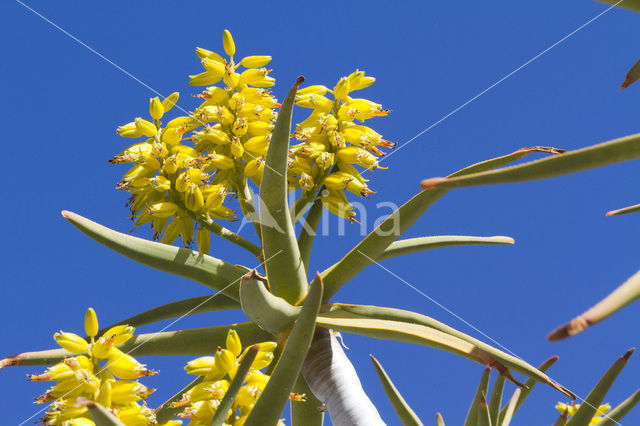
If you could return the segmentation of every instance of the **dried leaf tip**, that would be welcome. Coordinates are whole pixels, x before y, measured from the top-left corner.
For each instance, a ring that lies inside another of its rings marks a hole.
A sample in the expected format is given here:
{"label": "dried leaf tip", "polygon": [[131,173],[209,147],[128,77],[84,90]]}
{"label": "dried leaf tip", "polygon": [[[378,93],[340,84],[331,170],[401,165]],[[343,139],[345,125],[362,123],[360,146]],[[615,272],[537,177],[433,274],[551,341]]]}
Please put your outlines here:
{"label": "dried leaf tip", "polygon": [[267,282],[267,278],[261,275],[254,269],[242,276],[241,280],[245,281],[248,280],[255,280],[263,282]]}
{"label": "dried leaf tip", "polygon": [[629,359],[631,355],[635,352],[635,348],[630,348],[621,358],[625,360],[625,361]]}
{"label": "dried leaf tip", "polygon": [[447,180],[446,178],[440,177],[436,177],[432,178],[426,179],[421,182],[421,189],[425,190],[434,188],[436,187],[443,182]]}

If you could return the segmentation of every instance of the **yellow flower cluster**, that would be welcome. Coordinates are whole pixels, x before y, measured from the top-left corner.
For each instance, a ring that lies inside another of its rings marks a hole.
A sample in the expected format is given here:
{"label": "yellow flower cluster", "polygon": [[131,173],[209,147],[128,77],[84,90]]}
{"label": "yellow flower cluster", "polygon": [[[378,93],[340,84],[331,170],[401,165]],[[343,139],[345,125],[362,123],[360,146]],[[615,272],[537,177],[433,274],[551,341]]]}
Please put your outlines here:
{"label": "yellow flower cluster", "polygon": [[[574,403],[566,404],[559,401],[555,407],[555,408],[562,413],[566,412],[569,417],[573,416],[582,404],[572,404]],[[611,410],[610,404],[604,404],[599,406],[594,416],[590,421],[589,426],[591,426],[599,422],[606,413]]]}
{"label": "yellow flower cluster", "polygon": [[[349,97],[351,92],[369,87],[376,79],[367,75],[362,71],[357,70],[353,73],[340,79],[333,90],[321,85],[311,86],[299,90],[296,99],[296,105],[313,109],[312,113],[296,127],[294,136],[303,143],[291,148],[293,156],[288,173],[288,180],[290,188],[302,188],[303,196],[313,196],[323,184],[327,190],[321,197],[323,204],[333,213],[352,221],[355,216],[352,205],[346,200],[345,190],[364,197],[373,192],[368,187],[365,180],[355,166],[359,166],[367,170],[378,168],[378,156],[385,155],[378,147],[393,148],[395,144],[383,139],[381,135],[368,127],[358,123],[377,116],[386,116],[390,111],[383,110],[381,105],[365,99]],[[333,99],[326,97],[327,93],[332,93]]]}
{"label": "yellow flower cluster", "polygon": [[[132,337],[135,328],[125,325],[112,327],[96,340],[98,325],[97,317],[93,309],[89,308],[85,316],[85,330],[90,339],[90,343],[77,334],[66,332],[55,333],[54,339],[61,347],[73,353],[87,354],[69,358],[49,368],[42,374],[28,376],[31,381],[53,381],[58,382],[44,394],[36,399],[37,403],[52,403],[41,422],[46,426],[93,426],[94,422],[86,406],[76,405],[77,398],[82,397],[99,403],[110,410],[126,425],[143,426],[155,423],[154,411],[141,403],[154,391],[136,380],[140,377],[152,375],[157,373],[147,369],[133,357],[122,352],[117,347]],[[175,422],[170,425],[181,424]]]}
{"label": "yellow flower cluster", "polygon": [[[232,329],[228,333],[226,340],[226,349],[219,347],[215,355],[197,358],[186,365],[185,369],[188,374],[203,376],[202,382],[193,387],[182,395],[182,399],[174,403],[173,407],[186,407],[178,416],[191,419],[190,426],[206,426],[210,425],[218,407],[236,373],[240,363],[247,352],[248,348],[243,351],[240,339],[236,331]],[[270,377],[259,370],[269,365],[273,358],[273,352],[277,346],[275,342],[264,342],[259,344],[259,350],[246,378],[246,382],[240,389],[226,418],[225,424],[231,424],[235,426],[241,426],[245,421],[267,383]]]}
{"label": "yellow flower cluster", "polygon": [[[190,85],[209,86],[223,81],[225,87],[210,86],[199,97],[204,101],[193,113],[175,118],[162,125],[161,119],[177,102],[179,93],[174,93],[161,102],[158,97],[150,99],[150,114],[152,121],[139,118],[118,128],[117,132],[120,136],[132,138],[146,137],[145,141],[131,145],[110,161],[114,163],[135,163],[125,175],[117,188],[131,192],[129,204],[136,227],[150,222],[156,239],[171,245],[179,236],[186,248],[194,241],[194,226],[203,219],[234,219],[235,211],[223,205],[228,194],[235,193],[241,196],[249,178],[259,186],[264,168],[264,160],[277,114],[273,109],[280,106],[267,88],[273,86],[275,81],[264,66],[270,62],[271,56],[247,56],[236,64],[234,60],[235,45],[231,34],[225,30],[223,37],[223,47],[229,58],[224,58],[216,53],[200,48],[195,51],[206,71],[191,77]],[[200,225],[197,232],[196,241],[200,252],[209,253],[210,232]],[[239,67],[245,67],[241,73]]]}

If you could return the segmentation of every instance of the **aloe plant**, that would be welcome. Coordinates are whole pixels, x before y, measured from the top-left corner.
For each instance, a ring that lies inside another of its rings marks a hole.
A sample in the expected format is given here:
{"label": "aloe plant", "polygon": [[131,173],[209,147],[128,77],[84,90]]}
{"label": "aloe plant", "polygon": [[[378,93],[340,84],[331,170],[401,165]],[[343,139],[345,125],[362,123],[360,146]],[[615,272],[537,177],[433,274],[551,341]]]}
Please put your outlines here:
{"label": "aloe plant", "polygon": [[[214,292],[209,296],[180,300],[148,310],[104,328],[108,337],[113,326],[132,327],[207,311],[241,309],[250,321],[185,330],[128,336],[127,342],[111,346],[126,355],[205,355],[187,366],[187,372],[206,368],[206,372],[155,411],[155,421],[170,425],[182,401],[198,407],[195,395],[204,390],[216,411],[209,414],[214,425],[233,419],[250,424],[277,424],[290,397],[292,425],[321,425],[326,410],[335,425],[376,425],[384,422],[363,389],[356,372],[336,338],[336,332],[352,333],[378,339],[398,341],[441,349],[487,367],[469,412],[469,424],[507,424],[533,386],[543,382],[574,400],[574,393],[551,380],[544,372],[548,363],[539,368],[426,315],[394,308],[332,302],[334,296],[369,265],[391,257],[451,246],[486,244],[514,244],[510,237],[436,236],[399,239],[435,202],[455,187],[503,183],[542,179],[640,158],[640,134],[569,152],[549,147],[522,148],[510,154],[468,166],[444,178],[425,180],[421,191],[396,210],[342,258],[314,276],[308,269],[315,231],[323,208],[352,222],[356,217],[344,191],[365,197],[372,193],[357,167],[375,170],[381,149],[395,146],[370,128],[353,123],[388,114],[381,106],[365,99],[351,98],[349,94],[373,84],[374,79],[360,70],[339,80],[333,90],[319,84],[300,88],[305,78],[299,77],[280,105],[265,88],[275,84],[265,68],[269,56],[249,56],[235,63],[235,43],[227,31],[222,40],[228,59],[206,49],[196,49],[206,71],[191,77],[191,84],[209,86],[201,96],[203,103],[193,114],[172,119],[163,127],[161,120],[177,101],[177,93],[164,100],[150,99],[150,121],[139,118],[118,128],[120,136],[149,138],[126,149],[111,162],[134,164],[117,187],[131,193],[130,205],[135,225],[152,224],[154,242],[116,231],[69,211],[62,212],[65,219],[93,240],[132,260],[201,284]],[[95,324],[86,343],[65,344],[59,349],[23,353],[0,360],[0,366],[57,365],[95,351],[93,335],[102,335]],[[241,388],[251,373],[257,346],[271,340],[277,343],[274,362],[250,404],[239,404]],[[253,254],[265,272],[264,277],[254,268],[209,255],[211,236],[223,238]],[[242,216],[254,224],[256,244],[216,222],[234,218],[235,212],[223,204],[231,192],[238,197]],[[420,421],[397,391],[379,363],[374,364],[402,421],[420,425]],[[91,400],[85,404],[95,424],[118,424],[117,411]],[[293,106],[312,108],[314,112],[292,132],[301,144],[291,145]],[[501,409],[503,382],[510,381],[519,387],[506,407]],[[551,157],[515,166],[507,166],[531,153],[551,153]],[[225,383],[224,388],[207,387],[215,371]],[[492,393],[487,388],[491,369],[500,374]],[[287,192],[300,189],[300,198],[292,205],[288,203]],[[232,337],[251,349],[241,353]],[[295,224],[305,224],[299,236],[294,235]],[[260,189],[256,200],[250,189],[253,183]],[[180,237],[186,248],[171,245]],[[226,88],[211,86],[222,79]],[[525,376],[523,384],[514,374]],[[237,406],[242,417],[235,419]],[[240,65],[248,69],[236,73]],[[227,349],[220,347],[227,338]]]}

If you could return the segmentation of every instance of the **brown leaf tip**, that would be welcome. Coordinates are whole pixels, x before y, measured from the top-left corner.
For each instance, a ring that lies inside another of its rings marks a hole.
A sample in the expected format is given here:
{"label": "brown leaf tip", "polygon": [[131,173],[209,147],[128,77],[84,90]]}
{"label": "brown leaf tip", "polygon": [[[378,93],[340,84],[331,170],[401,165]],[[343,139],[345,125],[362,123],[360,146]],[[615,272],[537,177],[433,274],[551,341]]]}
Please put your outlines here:
{"label": "brown leaf tip", "polygon": [[423,190],[431,189],[436,187],[448,179],[441,177],[433,177],[435,178],[431,178],[423,180],[420,185]]}
{"label": "brown leaf tip", "polygon": [[536,152],[546,153],[555,155],[564,153],[567,151],[566,150],[558,148],[553,147],[539,146],[533,146],[535,147],[523,148],[522,148],[516,152],[523,152],[527,153]]}
{"label": "brown leaf tip", "polygon": [[263,282],[267,282],[267,278],[261,275],[254,269],[242,276],[241,280],[245,281],[246,280],[255,280]]}
{"label": "brown leaf tip", "polygon": [[621,357],[625,360],[628,360],[633,353],[635,352],[635,348],[631,348]]}
{"label": "brown leaf tip", "polygon": [[555,330],[546,337],[550,341],[558,341],[575,335],[583,331],[591,325],[592,325],[591,321],[581,316],[574,319],[568,323],[563,325]]}

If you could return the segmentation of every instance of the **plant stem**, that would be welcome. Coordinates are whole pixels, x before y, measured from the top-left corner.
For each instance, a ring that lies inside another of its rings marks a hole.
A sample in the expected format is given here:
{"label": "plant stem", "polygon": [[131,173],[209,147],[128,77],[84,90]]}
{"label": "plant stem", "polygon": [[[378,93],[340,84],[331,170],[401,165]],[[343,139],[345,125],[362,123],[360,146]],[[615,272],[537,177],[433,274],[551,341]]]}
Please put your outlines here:
{"label": "plant stem", "polygon": [[318,198],[312,205],[304,221],[298,240],[298,245],[303,263],[306,271],[308,272],[308,267],[310,259],[311,251],[316,233],[316,230],[322,216],[323,208],[322,202]]}
{"label": "plant stem", "polygon": [[259,217],[255,207],[252,194],[247,184],[246,178],[241,182],[239,182],[237,190],[238,200],[242,211],[246,219],[250,221],[253,225],[257,235],[260,241],[262,241],[262,236],[261,227],[259,221]]}

